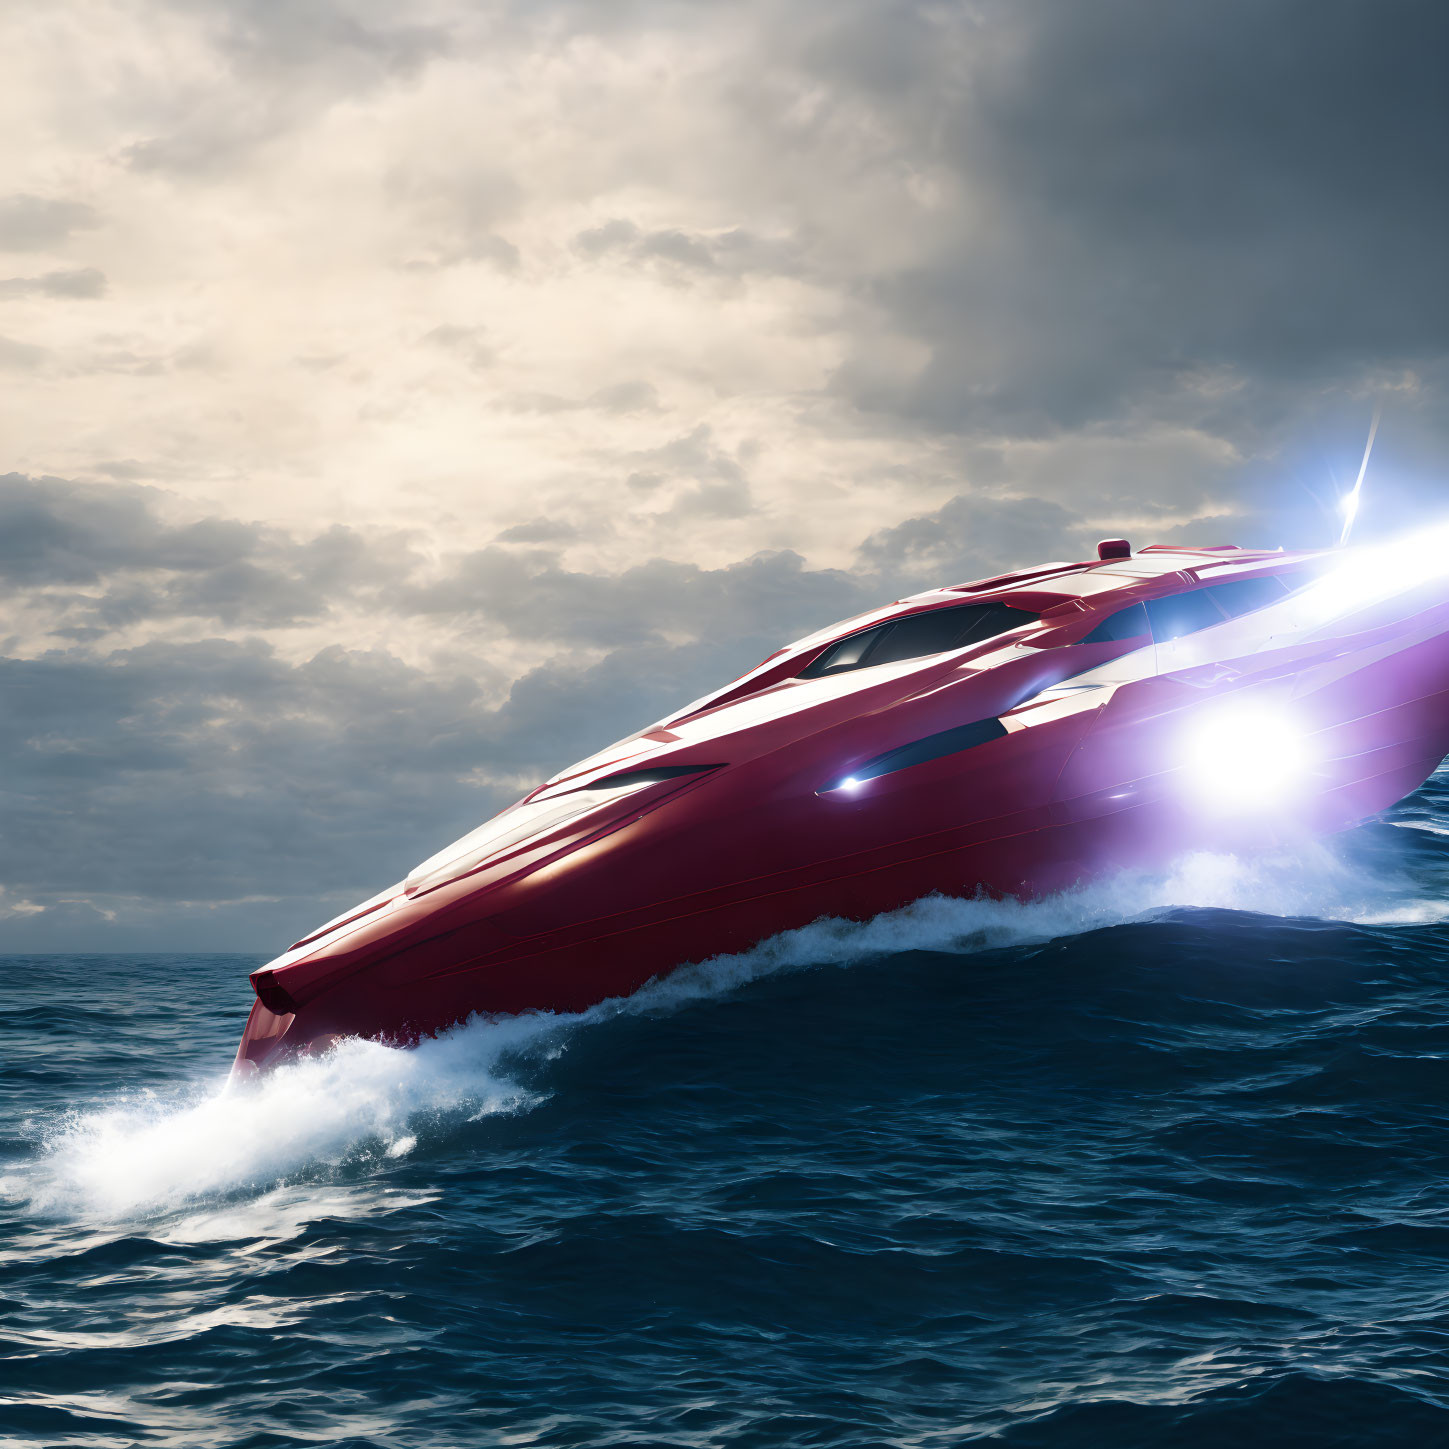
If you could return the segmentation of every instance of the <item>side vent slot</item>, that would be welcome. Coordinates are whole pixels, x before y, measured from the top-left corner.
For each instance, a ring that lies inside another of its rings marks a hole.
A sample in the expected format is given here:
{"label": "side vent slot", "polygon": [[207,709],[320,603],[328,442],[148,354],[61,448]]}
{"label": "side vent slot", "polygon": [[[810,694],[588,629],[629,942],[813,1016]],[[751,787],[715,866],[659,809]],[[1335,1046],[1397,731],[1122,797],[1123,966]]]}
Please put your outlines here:
{"label": "side vent slot", "polygon": [[991,718],[960,726],[928,736],[867,760],[846,775],[835,779],[817,791],[818,796],[838,791],[851,791],[870,780],[939,758],[962,752],[1006,735],[1008,731],[998,718]]}

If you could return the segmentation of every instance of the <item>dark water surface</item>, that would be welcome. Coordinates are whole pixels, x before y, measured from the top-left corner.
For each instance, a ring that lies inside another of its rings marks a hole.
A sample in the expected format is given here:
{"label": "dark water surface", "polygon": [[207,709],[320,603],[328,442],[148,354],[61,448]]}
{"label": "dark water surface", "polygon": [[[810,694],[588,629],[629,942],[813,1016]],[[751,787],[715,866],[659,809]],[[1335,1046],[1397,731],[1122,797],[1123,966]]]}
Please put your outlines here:
{"label": "dark water surface", "polygon": [[839,1445],[1186,1446],[1449,1445],[1449,793],[1443,775],[1407,804],[1319,855],[1183,862],[1167,880],[1124,880],[1034,907],[934,902],[866,927],[818,927],[743,961],[693,972],[586,1018],[478,1024],[409,1054],[357,1043],[239,1093],[219,1089],[247,1008],[249,957],[40,957],[0,962],[0,1443],[80,1446]]}

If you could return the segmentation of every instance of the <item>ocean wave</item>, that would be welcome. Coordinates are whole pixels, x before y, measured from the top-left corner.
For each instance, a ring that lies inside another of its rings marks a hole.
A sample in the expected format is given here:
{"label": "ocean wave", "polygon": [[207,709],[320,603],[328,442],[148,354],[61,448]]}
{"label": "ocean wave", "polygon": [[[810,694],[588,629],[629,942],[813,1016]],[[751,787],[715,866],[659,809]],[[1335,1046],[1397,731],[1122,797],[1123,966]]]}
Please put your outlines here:
{"label": "ocean wave", "polygon": [[573,1015],[541,1013],[487,1020],[477,1018],[407,1050],[355,1039],[340,1042],[324,1055],[292,1062],[247,1083],[200,1081],[171,1094],[148,1090],[70,1112],[44,1129],[41,1154],[0,1182],[0,1188],[38,1214],[86,1219],[114,1219],[171,1213],[203,1199],[267,1192],[295,1177],[364,1171],[407,1157],[427,1135],[464,1121],[527,1112],[547,1093],[522,1081],[520,1065],[545,1063],[580,1032],[623,1016],[668,1014],[733,992],[768,975],[818,966],[842,967],[903,952],[967,954],[1059,939],[1196,908],[1389,926],[1437,923],[1449,917],[1449,903],[1425,893],[1416,880],[1390,870],[1368,869],[1330,844],[1321,843],[1252,858],[1201,853],[1183,857],[1163,873],[1128,872],[1041,900],[929,898],[863,923],[831,919],[777,936],[744,953],[685,966],[630,995]]}

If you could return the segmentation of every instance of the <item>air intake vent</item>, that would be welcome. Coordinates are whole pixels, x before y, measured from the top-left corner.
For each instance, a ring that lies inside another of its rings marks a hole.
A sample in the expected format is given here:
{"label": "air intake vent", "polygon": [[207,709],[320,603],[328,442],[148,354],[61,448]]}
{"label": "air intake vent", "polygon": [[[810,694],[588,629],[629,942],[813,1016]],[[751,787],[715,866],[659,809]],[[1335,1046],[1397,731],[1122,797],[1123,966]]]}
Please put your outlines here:
{"label": "air intake vent", "polygon": [[617,773],[592,782],[584,788],[592,790],[609,790],[635,788],[720,768],[717,764],[693,764],[689,765],[665,765]]}
{"label": "air intake vent", "polygon": [[1008,732],[999,719],[991,718],[974,722],[925,737],[867,760],[845,776],[837,778],[816,792],[822,794],[842,790],[849,791],[867,781],[935,759],[964,751],[1005,736]]}

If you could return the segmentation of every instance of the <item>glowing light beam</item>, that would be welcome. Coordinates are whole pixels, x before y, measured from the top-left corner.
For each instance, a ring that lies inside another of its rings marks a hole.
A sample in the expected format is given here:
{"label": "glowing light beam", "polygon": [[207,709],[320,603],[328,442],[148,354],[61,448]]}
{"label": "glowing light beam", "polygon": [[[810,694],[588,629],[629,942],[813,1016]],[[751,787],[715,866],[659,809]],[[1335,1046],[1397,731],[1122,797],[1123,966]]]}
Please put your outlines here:
{"label": "glowing light beam", "polygon": [[1374,412],[1361,465],[1354,486],[1343,500],[1341,506],[1345,517],[1339,542],[1340,548],[1347,544],[1353,524],[1358,513],[1362,487],[1380,419],[1382,410],[1379,406]]}

